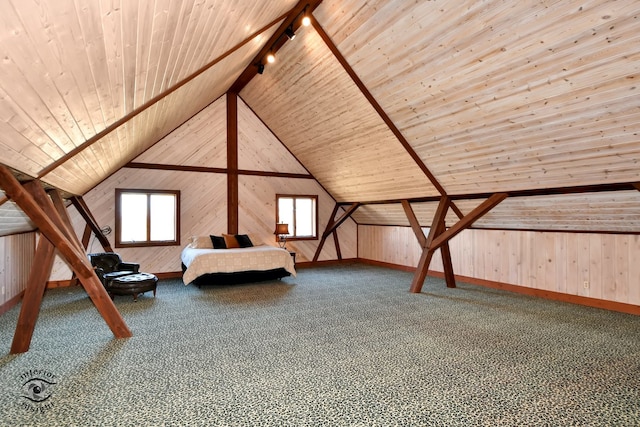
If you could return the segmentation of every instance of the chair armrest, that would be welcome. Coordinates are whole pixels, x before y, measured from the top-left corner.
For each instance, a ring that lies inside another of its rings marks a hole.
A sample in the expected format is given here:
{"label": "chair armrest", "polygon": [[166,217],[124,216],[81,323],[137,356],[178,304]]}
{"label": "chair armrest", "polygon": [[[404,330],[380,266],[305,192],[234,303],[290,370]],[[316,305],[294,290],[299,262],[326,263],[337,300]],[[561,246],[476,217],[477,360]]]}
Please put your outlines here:
{"label": "chair armrest", "polygon": [[139,272],[139,267],[141,266],[137,263],[123,262],[119,264],[117,270],[124,270],[128,271]]}

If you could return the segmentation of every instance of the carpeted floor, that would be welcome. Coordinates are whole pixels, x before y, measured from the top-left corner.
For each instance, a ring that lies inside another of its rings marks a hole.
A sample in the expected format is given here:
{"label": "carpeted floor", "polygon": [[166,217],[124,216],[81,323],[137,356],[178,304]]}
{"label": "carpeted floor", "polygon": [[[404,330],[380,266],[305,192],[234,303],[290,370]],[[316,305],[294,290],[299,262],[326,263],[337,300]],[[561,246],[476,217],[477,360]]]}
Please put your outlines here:
{"label": "carpeted floor", "polygon": [[183,285],[179,280],[160,281],[156,299],[148,292],[135,303],[128,297],[116,297],[115,303],[135,336],[117,341],[81,288],[66,288],[47,291],[29,353],[8,356],[19,306],[0,317],[0,404],[0,426],[521,426],[640,426],[640,317],[555,302],[464,284],[449,290],[441,279],[428,278],[421,294],[408,293],[412,274],[356,264],[352,265],[299,270],[298,277],[256,284],[201,288]]}

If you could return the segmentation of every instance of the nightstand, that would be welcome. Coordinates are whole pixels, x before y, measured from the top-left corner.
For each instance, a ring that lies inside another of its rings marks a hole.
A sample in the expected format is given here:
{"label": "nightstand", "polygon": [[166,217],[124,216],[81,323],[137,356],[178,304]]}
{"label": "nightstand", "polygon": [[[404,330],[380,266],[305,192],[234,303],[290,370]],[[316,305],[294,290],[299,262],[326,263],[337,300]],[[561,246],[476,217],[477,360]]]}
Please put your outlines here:
{"label": "nightstand", "polygon": [[289,252],[293,259],[294,267],[296,263],[296,252],[290,251]]}

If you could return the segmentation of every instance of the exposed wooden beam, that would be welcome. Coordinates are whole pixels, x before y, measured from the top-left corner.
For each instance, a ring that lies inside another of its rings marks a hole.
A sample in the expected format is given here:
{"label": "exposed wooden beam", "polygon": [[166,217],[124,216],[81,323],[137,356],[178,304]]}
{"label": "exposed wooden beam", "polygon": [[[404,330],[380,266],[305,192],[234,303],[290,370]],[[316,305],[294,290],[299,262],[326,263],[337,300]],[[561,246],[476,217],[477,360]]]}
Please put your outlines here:
{"label": "exposed wooden beam", "polygon": [[[181,171],[192,172],[213,173],[228,174],[228,168],[219,168],[207,167],[193,166],[173,165],[135,162],[130,162],[123,167],[142,169],[160,170]],[[305,179],[315,179],[311,174],[278,172],[270,171],[262,171],[238,169],[238,175],[260,176],[271,177]]]}
{"label": "exposed wooden beam", "polygon": [[333,215],[331,219],[331,223],[327,225],[327,230],[323,234],[324,238],[335,230],[345,221],[351,216],[360,205],[359,203],[353,203],[340,217],[339,219],[334,221]]}
{"label": "exposed wooden beam", "polygon": [[416,268],[410,289],[411,292],[416,293],[422,292],[421,291],[423,284],[428,272],[428,268],[436,249],[432,247],[432,243],[436,237],[442,233],[445,224],[444,220],[450,205],[450,200],[447,196],[443,196],[440,200],[438,207],[434,215],[428,236],[425,241],[420,259]]}
{"label": "exposed wooden beam", "polygon": [[[446,286],[449,288],[456,288],[455,275],[453,270],[453,266],[451,258],[451,254],[449,245],[448,241],[443,244],[440,247],[443,264],[444,273]],[[443,225],[444,228],[444,222]]]}
{"label": "exposed wooden beam", "polygon": [[227,115],[227,178],[227,229],[229,234],[237,234],[239,226],[239,206],[239,190],[238,167],[238,108],[237,110],[238,99],[237,94],[232,92],[228,92],[226,97]]}
{"label": "exposed wooden beam", "polygon": [[101,131],[96,134],[42,170],[38,173],[38,178],[42,178],[90,146],[136,117],[191,81],[199,76],[247,44],[251,42],[258,36],[289,15],[289,11],[273,20],[262,28],[258,29],[232,48],[213,60],[165,91],[151,99],[114,122]]}
{"label": "exposed wooden beam", "polygon": [[[564,187],[553,187],[549,188],[502,191],[494,193],[476,193],[454,194],[447,194],[451,200],[463,200],[486,199],[497,193],[507,193],[510,198],[555,195],[591,193],[625,191],[637,190],[640,183],[636,182],[624,182],[620,183],[614,183]],[[390,199],[386,200],[360,201],[360,205],[392,204],[402,203],[403,199]],[[412,203],[429,202],[435,202],[439,200],[441,196],[424,197],[405,199]],[[354,203],[349,201],[339,202],[345,206]]]}
{"label": "exposed wooden beam", "polygon": [[403,208],[416,237],[421,247],[425,248],[427,244],[427,240],[416,216],[410,204],[407,200],[403,200],[402,203]]}
{"label": "exposed wooden beam", "polygon": [[368,89],[339,50],[331,38],[313,16],[311,16],[312,25],[315,29],[341,65],[368,101],[414,161],[441,195],[445,195],[446,191],[436,178],[426,166],[418,154],[415,152],[410,144]]}
{"label": "exposed wooden beam", "polygon": [[256,64],[261,63],[264,65],[264,59],[269,52],[275,53],[281,48],[288,39],[284,35],[285,30],[291,25],[295,32],[301,25],[302,13],[306,10],[309,17],[323,0],[301,0],[288,12],[282,16],[284,20],[247,67],[230,87],[229,92],[240,93],[245,86],[258,74],[258,69]]}
{"label": "exposed wooden beam", "polygon": [[[51,190],[46,193],[51,199],[56,210],[57,215],[61,222],[62,227],[58,225],[61,230],[65,230],[65,234],[70,242],[75,244],[78,250],[82,253],[84,253],[84,249],[74,230],[65,205],[63,200],[58,190]],[[52,217],[53,213],[48,215]],[[44,208],[47,206],[40,206]]]}
{"label": "exposed wooden beam", "polygon": [[[75,244],[69,241],[62,230],[56,224],[55,219],[50,218],[38,204],[33,196],[21,185],[7,168],[0,165],[0,186],[5,192],[30,218],[38,228],[42,235],[50,241],[67,261],[79,279],[85,290],[113,333],[115,337],[120,338],[131,337],[131,333],[93,269],[84,253],[78,250]],[[40,185],[33,187],[38,199],[44,200],[42,196],[46,194]],[[46,197],[47,212],[55,211],[52,201]]]}
{"label": "exposed wooden beam", "polygon": [[328,234],[326,231],[333,225],[335,216],[340,206],[338,203],[336,203],[327,223],[325,230],[322,235],[314,256],[312,260],[314,262],[318,260],[321,251],[324,245],[326,238]]}
{"label": "exposed wooden beam", "polygon": [[633,185],[639,192],[640,190],[640,183],[634,183]]}
{"label": "exposed wooden beam", "polygon": [[[352,215],[359,206],[359,203],[353,203],[341,216],[338,220],[334,220],[336,214],[340,206],[337,202],[325,229],[313,258],[313,262],[317,261],[318,259],[327,237],[331,234],[345,221]],[[337,242],[337,235],[336,240]]]}
{"label": "exposed wooden beam", "polygon": [[10,351],[11,354],[23,353],[28,351],[39,313],[42,300],[46,287],[46,282],[51,272],[54,260],[55,248],[53,244],[45,237],[41,236],[38,243],[28,280],[26,286],[16,327]]}
{"label": "exposed wooden beam", "polygon": [[509,196],[507,193],[496,193],[491,196],[450,228],[444,232],[431,242],[430,247],[436,249],[462,231],[471,226],[474,222],[487,213],[494,207]]}
{"label": "exposed wooden beam", "polygon": [[338,260],[342,260],[341,249],[340,250],[339,240],[337,232],[337,230],[334,230],[332,233],[334,239],[334,243]]}
{"label": "exposed wooden beam", "polygon": [[[409,202],[405,200],[402,203],[405,212],[418,241],[423,251],[419,265],[420,270],[416,269],[416,276],[419,270],[421,275],[415,277],[412,283],[411,290],[420,289],[425,278],[434,252],[434,250],[430,250],[429,245],[433,238],[446,230],[445,219],[448,208],[451,207],[451,201],[447,196],[443,196],[440,201],[438,208],[435,214],[428,239],[426,238],[417,218]],[[445,275],[446,287],[455,288],[455,279],[448,242],[441,246],[441,252]]]}
{"label": "exposed wooden beam", "polygon": [[[95,218],[89,209],[84,200],[81,196],[75,196],[70,198],[71,202],[83,218],[90,229],[99,241],[105,252],[114,252],[108,240],[100,228]],[[84,249],[86,249],[88,245],[88,240],[84,244],[84,236],[83,239]]]}

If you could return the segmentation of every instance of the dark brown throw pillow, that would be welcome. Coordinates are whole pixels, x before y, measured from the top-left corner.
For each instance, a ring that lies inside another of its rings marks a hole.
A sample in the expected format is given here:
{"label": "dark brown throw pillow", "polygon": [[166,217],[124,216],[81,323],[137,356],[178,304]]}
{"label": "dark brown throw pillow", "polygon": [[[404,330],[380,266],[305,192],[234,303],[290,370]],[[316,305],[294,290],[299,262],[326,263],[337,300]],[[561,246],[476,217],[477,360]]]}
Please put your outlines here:
{"label": "dark brown throw pillow", "polygon": [[247,234],[242,234],[240,235],[236,234],[235,237],[238,243],[241,248],[252,247],[253,243],[252,242]]}
{"label": "dark brown throw pillow", "polygon": [[210,235],[210,236],[212,243],[214,249],[226,249],[227,247],[225,241],[225,239],[221,236]]}

